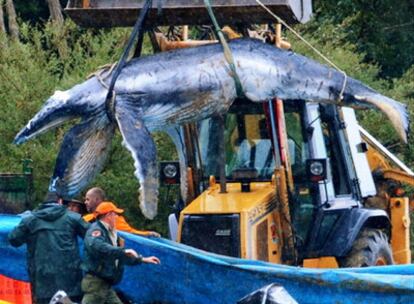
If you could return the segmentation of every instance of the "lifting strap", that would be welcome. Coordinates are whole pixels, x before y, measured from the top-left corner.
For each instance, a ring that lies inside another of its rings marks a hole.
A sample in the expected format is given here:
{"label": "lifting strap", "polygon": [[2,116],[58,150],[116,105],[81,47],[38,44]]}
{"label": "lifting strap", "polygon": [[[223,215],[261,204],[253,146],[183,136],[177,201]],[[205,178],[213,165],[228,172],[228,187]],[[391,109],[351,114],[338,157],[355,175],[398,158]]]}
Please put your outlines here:
{"label": "lifting strap", "polygon": [[234,80],[235,84],[237,97],[241,98],[245,96],[243,90],[241,82],[236,70],[236,66],[235,65],[233,56],[229,46],[219,25],[218,24],[211,6],[210,0],[204,0],[205,5],[213,24],[215,32],[220,41],[223,48],[224,56],[229,66],[231,71],[231,75]]}
{"label": "lifting strap", "polygon": [[114,89],[115,83],[120,73],[126,62],[127,57],[129,53],[136,36],[138,36],[138,42],[137,49],[139,53],[135,57],[139,57],[142,49],[143,33],[143,27],[147,18],[149,10],[152,6],[152,0],[146,0],[146,1],[140,12],[139,16],[131,34],[129,40],[117,65],[113,73],[110,84],[109,83],[108,91],[105,102],[106,113],[108,117],[111,122],[115,121],[115,93]]}

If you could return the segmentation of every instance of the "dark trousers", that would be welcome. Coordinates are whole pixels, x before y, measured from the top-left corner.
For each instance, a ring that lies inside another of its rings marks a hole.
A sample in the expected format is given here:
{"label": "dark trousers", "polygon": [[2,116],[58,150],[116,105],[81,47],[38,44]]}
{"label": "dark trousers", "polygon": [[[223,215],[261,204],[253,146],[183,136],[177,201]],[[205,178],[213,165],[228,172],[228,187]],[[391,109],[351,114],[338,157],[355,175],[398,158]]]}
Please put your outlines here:
{"label": "dark trousers", "polygon": [[122,304],[122,302],[117,295],[110,284],[104,280],[98,277],[94,276],[90,274],[86,274],[82,281],[81,285],[84,295],[82,300],[82,304]]}

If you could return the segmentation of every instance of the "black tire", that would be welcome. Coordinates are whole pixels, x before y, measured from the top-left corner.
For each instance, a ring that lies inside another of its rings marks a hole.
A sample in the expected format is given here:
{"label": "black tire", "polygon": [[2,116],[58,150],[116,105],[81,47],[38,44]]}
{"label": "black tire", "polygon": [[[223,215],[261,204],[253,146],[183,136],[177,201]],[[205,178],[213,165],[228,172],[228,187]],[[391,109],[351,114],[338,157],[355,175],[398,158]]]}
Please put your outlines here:
{"label": "black tire", "polygon": [[388,242],[388,237],[381,229],[366,228],[361,231],[359,236],[355,241],[348,255],[339,261],[340,267],[364,267],[380,265],[390,265],[394,264],[392,255],[392,251]]}

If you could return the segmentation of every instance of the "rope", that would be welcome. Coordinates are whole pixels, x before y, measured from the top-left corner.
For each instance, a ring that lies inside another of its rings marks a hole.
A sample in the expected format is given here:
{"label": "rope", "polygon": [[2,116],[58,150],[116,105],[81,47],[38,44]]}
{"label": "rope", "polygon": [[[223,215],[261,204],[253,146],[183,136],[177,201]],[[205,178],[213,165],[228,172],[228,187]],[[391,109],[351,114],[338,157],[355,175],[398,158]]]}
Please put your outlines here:
{"label": "rope", "polygon": [[[98,70],[88,75],[86,78],[89,79],[93,77],[96,77],[97,79],[104,88],[109,89],[109,86],[105,83],[105,79],[111,74],[117,63],[116,61],[115,63],[111,64],[107,64],[102,66],[98,68]],[[107,73],[106,75],[102,76],[104,74],[102,73]]]}
{"label": "rope", "polygon": [[229,46],[219,25],[216,19],[209,0],[204,0],[205,5],[208,12],[213,23],[216,34],[218,37],[223,48],[224,56],[226,60],[229,65],[231,71],[231,75],[235,81],[236,91],[237,96],[240,97],[244,96],[244,95],[240,79],[238,76],[235,65],[233,56]]}
{"label": "rope", "polygon": [[344,75],[344,79],[342,88],[339,95],[339,100],[342,101],[343,99],[343,94],[345,90],[348,78],[346,72],[342,70],[330,60],[325,56],[317,49],[312,45],[297,32],[285,22],[285,21],[275,14],[259,0],[255,0],[258,4],[277,20],[277,21],[283,25],[288,29],[298,38],[303,42],[316,53],[333,67],[343,74]]}

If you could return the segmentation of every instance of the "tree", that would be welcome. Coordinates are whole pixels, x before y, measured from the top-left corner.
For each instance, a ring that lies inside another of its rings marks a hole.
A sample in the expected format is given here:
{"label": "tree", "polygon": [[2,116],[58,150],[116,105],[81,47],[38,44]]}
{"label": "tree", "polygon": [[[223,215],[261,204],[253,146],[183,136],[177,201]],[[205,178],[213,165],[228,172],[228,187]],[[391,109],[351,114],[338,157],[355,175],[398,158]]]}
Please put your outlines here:
{"label": "tree", "polygon": [[41,0],[14,0],[15,9],[18,13],[20,21],[27,22],[31,24],[36,24],[41,25],[45,22],[43,21],[48,19],[50,15],[48,7],[47,1]]}
{"label": "tree", "polygon": [[47,0],[47,1],[49,8],[50,14],[52,21],[56,23],[60,26],[62,26],[64,21],[64,19],[62,13],[62,9],[59,0]]}
{"label": "tree", "polygon": [[380,76],[387,79],[398,77],[405,73],[414,63],[414,24],[412,14],[414,7],[414,1],[410,0],[403,0],[399,1],[389,0],[374,1],[348,0],[336,1],[338,0],[315,0],[314,2],[316,21],[310,29],[310,30],[333,25],[337,26],[337,31],[342,34],[340,43],[354,43],[357,47],[357,52],[365,54],[365,61],[380,65]]}
{"label": "tree", "polygon": [[10,35],[12,39],[16,39],[17,40],[19,36],[19,31],[17,21],[16,13],[14,5],[13,0],[6,0],[6,10],[8,17],[8,26]]}
{"label": "tree", "polygon": [[3,5],[3,0],[0,0],[0,33],[6,33],[5,23],[4,22]]}

